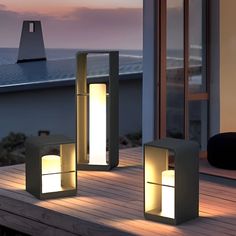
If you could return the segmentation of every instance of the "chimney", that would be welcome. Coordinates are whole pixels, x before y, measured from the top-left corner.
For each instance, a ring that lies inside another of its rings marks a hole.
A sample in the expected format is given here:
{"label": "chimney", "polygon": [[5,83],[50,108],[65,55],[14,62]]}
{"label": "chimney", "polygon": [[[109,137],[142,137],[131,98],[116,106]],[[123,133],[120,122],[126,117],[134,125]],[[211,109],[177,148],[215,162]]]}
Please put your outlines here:
{"label": "chimney", "polygon": [[24,21],[23,24],[20,42],[18,54],[18,58],[17,63],[27,62],[32,61],[37,61],[46,60],[45,48],[44,45],[42,29],[40,21]]}

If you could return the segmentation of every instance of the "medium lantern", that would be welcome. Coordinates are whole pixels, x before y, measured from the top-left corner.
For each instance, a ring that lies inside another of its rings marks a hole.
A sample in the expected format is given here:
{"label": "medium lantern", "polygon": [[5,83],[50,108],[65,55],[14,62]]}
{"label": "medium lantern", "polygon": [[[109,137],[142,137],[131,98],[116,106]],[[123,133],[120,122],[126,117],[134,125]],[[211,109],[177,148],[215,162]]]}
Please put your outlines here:
{"label": "medium lantern", "polygon": [[[77,77],[76,81],[77,85],[77,144],[78,168],[80,170],[109,170],[117,166],[119,161],[119,93],[118,89],[119,85],[119,53],[116,51],[84,51],[82,52],[78,52],[77,57]],[[104,55],[109,55],[109,70],[108,79],[104,79],[98,78],[93,80],[92,82],[87,79],[87,58],[89,54]]]}
{"label": "medium lantern", "polygon": [[144,212],[145,218],[156,221],[171,224],[179,224],[185,221],[198,217],[199,211],[199,186],[198,163],[198,158],[199,150],[198,146],[195,142],[175,139],[167,138],[145,144],[144,148]]}

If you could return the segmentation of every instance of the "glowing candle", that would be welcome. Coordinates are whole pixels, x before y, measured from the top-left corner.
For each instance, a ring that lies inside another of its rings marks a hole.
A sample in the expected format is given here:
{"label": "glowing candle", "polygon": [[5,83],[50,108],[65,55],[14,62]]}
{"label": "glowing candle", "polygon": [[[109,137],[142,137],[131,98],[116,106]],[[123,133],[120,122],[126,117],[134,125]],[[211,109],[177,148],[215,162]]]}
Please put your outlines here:
{"label": "glowing candle", "polygon": [[62,190],[61,183],[61,157],[56,155],[47,155],[42,157],[42,193],[53,192],[61,191]]}
{"label": "glowing candle", "polygon": [[106,84],[90,84],[89,87],[89,91],[90,95],[89,100],[89,156],[89,164],[102,165],[107,165],[106,160]]}
{"label": "glowing candle", "polygon": [[171,218],[175,218],[174,217],[175,204],[174,206],[175,199],[175,188],[174,190],[175,182],[175,171],[173,170],[162,171],[162,210],[161,214],[164,216]]}

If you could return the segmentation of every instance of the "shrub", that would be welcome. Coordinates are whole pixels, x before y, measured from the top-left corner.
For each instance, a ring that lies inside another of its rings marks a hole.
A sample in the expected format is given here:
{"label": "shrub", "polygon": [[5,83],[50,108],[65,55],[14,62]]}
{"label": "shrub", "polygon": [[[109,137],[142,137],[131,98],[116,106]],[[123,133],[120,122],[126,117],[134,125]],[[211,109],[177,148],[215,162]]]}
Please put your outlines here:
{"label": "shrub", "polygon": [[121,136],[119,141],[120,143],[120,148],[126,148],[137,147],[142,145],[142,136],[141,132],[137,132],[137,133],[128,134],[124,136]]}
{"label": "shrub", "polygon": [[24,163],[25,161],[25,144],[26,136],[22,133],[15,133],[11,132],[7,137],[3,138],[1,142],[0,143],[0,166],[12,165],[17,164]]}

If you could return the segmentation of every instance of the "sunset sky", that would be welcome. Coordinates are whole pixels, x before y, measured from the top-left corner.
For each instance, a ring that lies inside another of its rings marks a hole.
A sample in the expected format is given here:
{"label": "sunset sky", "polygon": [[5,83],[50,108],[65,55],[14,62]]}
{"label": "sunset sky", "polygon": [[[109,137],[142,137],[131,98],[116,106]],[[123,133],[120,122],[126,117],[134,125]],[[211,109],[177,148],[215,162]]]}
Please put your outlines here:
{"label": "sunset sky", "polygon": [[30,12],[47,13],[45,14],[52,13],[64,13],[73,9],[74,8],[82,7],[95,8],[133,8],[142,7],[142,0],[65,0],[39,0],[1,0],[0,3],[4,5],[9,9],[13,11],[24,12]]}
{"label": "sunset sky", "polygon": [[23,20],[42,20],[45,45],[48,48],[113,48],[138,49],[142,49],[142,0],[54,0],[0,0],[0,47],[18,47],[19,43],[21,28]]}

